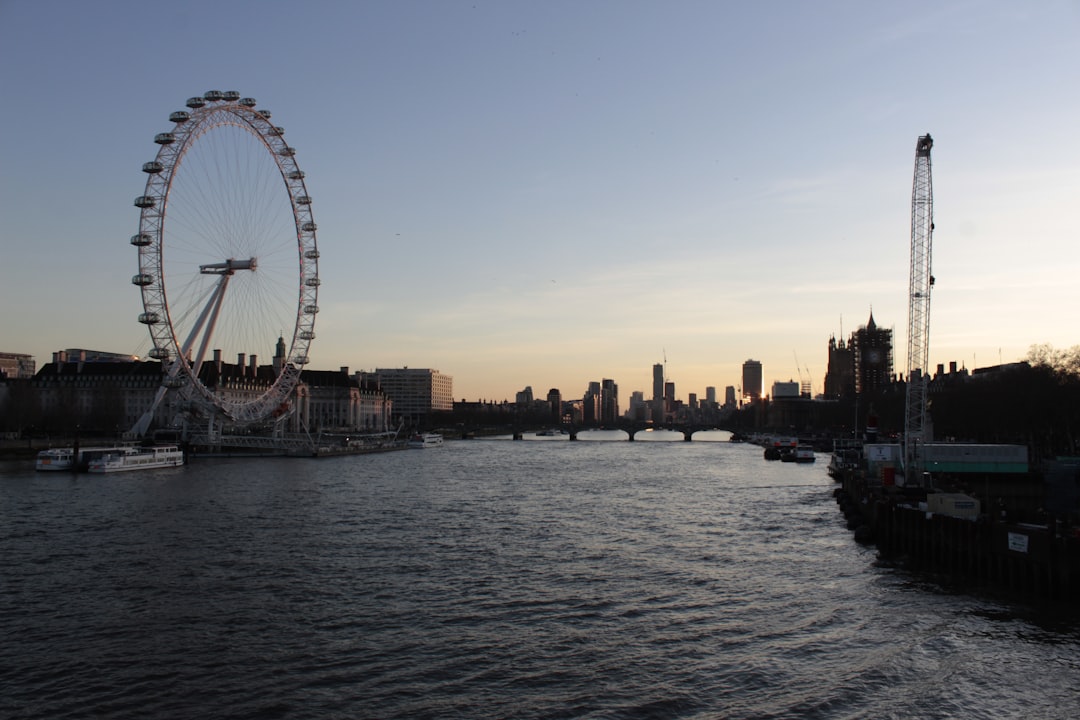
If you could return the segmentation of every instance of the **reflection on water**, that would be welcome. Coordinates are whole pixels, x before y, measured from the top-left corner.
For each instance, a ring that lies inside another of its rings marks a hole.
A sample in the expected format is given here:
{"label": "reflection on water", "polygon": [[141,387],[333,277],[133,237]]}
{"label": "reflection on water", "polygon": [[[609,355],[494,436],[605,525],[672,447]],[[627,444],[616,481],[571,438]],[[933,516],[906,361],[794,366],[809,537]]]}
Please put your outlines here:
{"label": "reflection on water", "polygon": [[486,440],[448,442],[438,449],[312,460],[196,461],[187,467],[135,476],[48,476],[10,467],[0,478],[0,552],[5,564],[0,603],[5,642],[0,645],[0,716],[29,718],[120,717],[579,717],[1065,717],[1077,706],[1080,636],[1071,620],[1039,623],[1037,611],[951,591],[875,563],[874,551],[854,544],[833,502],[824,464],[764,463],[757,447],[643,433],[636,442],[602,442],[599,431],[581,442]]}

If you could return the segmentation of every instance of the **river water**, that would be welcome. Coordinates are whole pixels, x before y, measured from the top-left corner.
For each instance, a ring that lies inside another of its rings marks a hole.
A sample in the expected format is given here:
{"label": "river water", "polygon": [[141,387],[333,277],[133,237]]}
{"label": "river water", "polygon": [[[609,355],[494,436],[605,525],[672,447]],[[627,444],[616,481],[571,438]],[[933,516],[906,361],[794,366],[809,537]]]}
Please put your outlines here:
{"label": "river water", "polygon": [[1059,613],[958,590],[875,563],[875,552],[854,543],[834,502],[824,455],[812,466],[765,462],[758,447],[714,441],[660,442],[661,433],[640,435],[636,443],[589,440],[609,435],[585,433],[579,443],[543,438],[447,442],[442,448],[323,459],[196,460],[184,468],[108,476],[35,474],[26,464],[5,464],[0,479],[0,718],[69,718],[1070,718],[1080,713],[1080,623]]}

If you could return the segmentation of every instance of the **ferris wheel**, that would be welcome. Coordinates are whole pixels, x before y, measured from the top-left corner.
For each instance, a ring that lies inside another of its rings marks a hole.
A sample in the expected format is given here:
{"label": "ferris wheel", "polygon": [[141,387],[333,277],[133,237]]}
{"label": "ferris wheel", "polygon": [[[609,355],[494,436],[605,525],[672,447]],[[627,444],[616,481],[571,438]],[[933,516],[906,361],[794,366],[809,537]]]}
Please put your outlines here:
{"label": "ferris wheel", "polygon": [[[153,138],[160,147],[154,160],[142,165],[147,177],[144,193],[134,200],[140,211],[139,231],[130,240],[138,252],[138,272],[131,280],[140,289],[143,308],[137,319],[149,329],[152,345],[148,355],[163,362],[164,377],[153,406],[133,430],[138,434],[146,433],[155,408],[169,389],[179,389],[192,408],[205,415],[222,416],[239,424],[260,422],[282,413],[307,361],[314,330],[319,285],[316,228],[303,173],[296,164],[295,149],[285,143],[283,128],[271,124],[271,113],[235,91],[214,91],[187,100],[187,110],[173,112],[168,118],[175,126]],[[231,373],[221,374],[224,364],[231,365]]]}

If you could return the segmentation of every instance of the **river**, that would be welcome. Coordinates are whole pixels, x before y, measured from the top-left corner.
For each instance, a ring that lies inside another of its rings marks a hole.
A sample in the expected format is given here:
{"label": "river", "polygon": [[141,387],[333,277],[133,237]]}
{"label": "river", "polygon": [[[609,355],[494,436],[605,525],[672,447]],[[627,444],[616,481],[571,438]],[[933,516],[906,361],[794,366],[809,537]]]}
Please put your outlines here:
{"label": "river", "polygon": [[876,718],[1068,718],[1080,709],[1080,621],[1063,613],[954,588],[877,563],[874,550],[854,543],[834,502],[824,455],[811,465],[765,462],[758,447],[724,442],[725,434],[699,435],[690,443],[644,432],[636,442],[602,442],[617,434],[583,433],[580,442],[535,437],[448,442],[439,448],[321,459],[195,460],[183,468],[107,476],[35,473],[27,462],[0,466],[0,716],[7,718]]}

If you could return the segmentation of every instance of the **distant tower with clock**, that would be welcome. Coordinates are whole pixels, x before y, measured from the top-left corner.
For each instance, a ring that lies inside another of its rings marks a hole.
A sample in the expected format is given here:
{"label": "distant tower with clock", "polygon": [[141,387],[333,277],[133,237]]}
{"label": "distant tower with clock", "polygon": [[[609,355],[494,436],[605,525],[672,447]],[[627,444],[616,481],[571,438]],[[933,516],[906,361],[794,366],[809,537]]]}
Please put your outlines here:
{"label": "distant tower with clock", "polygon": [[871,312],[867,325],[861,327],[852,334],[849,346],[853,355],[855,376],[855,389],[858,394],[863,395],[879,390],[891,381],[893,369],[892,340],[892,330],[878,327]]}

